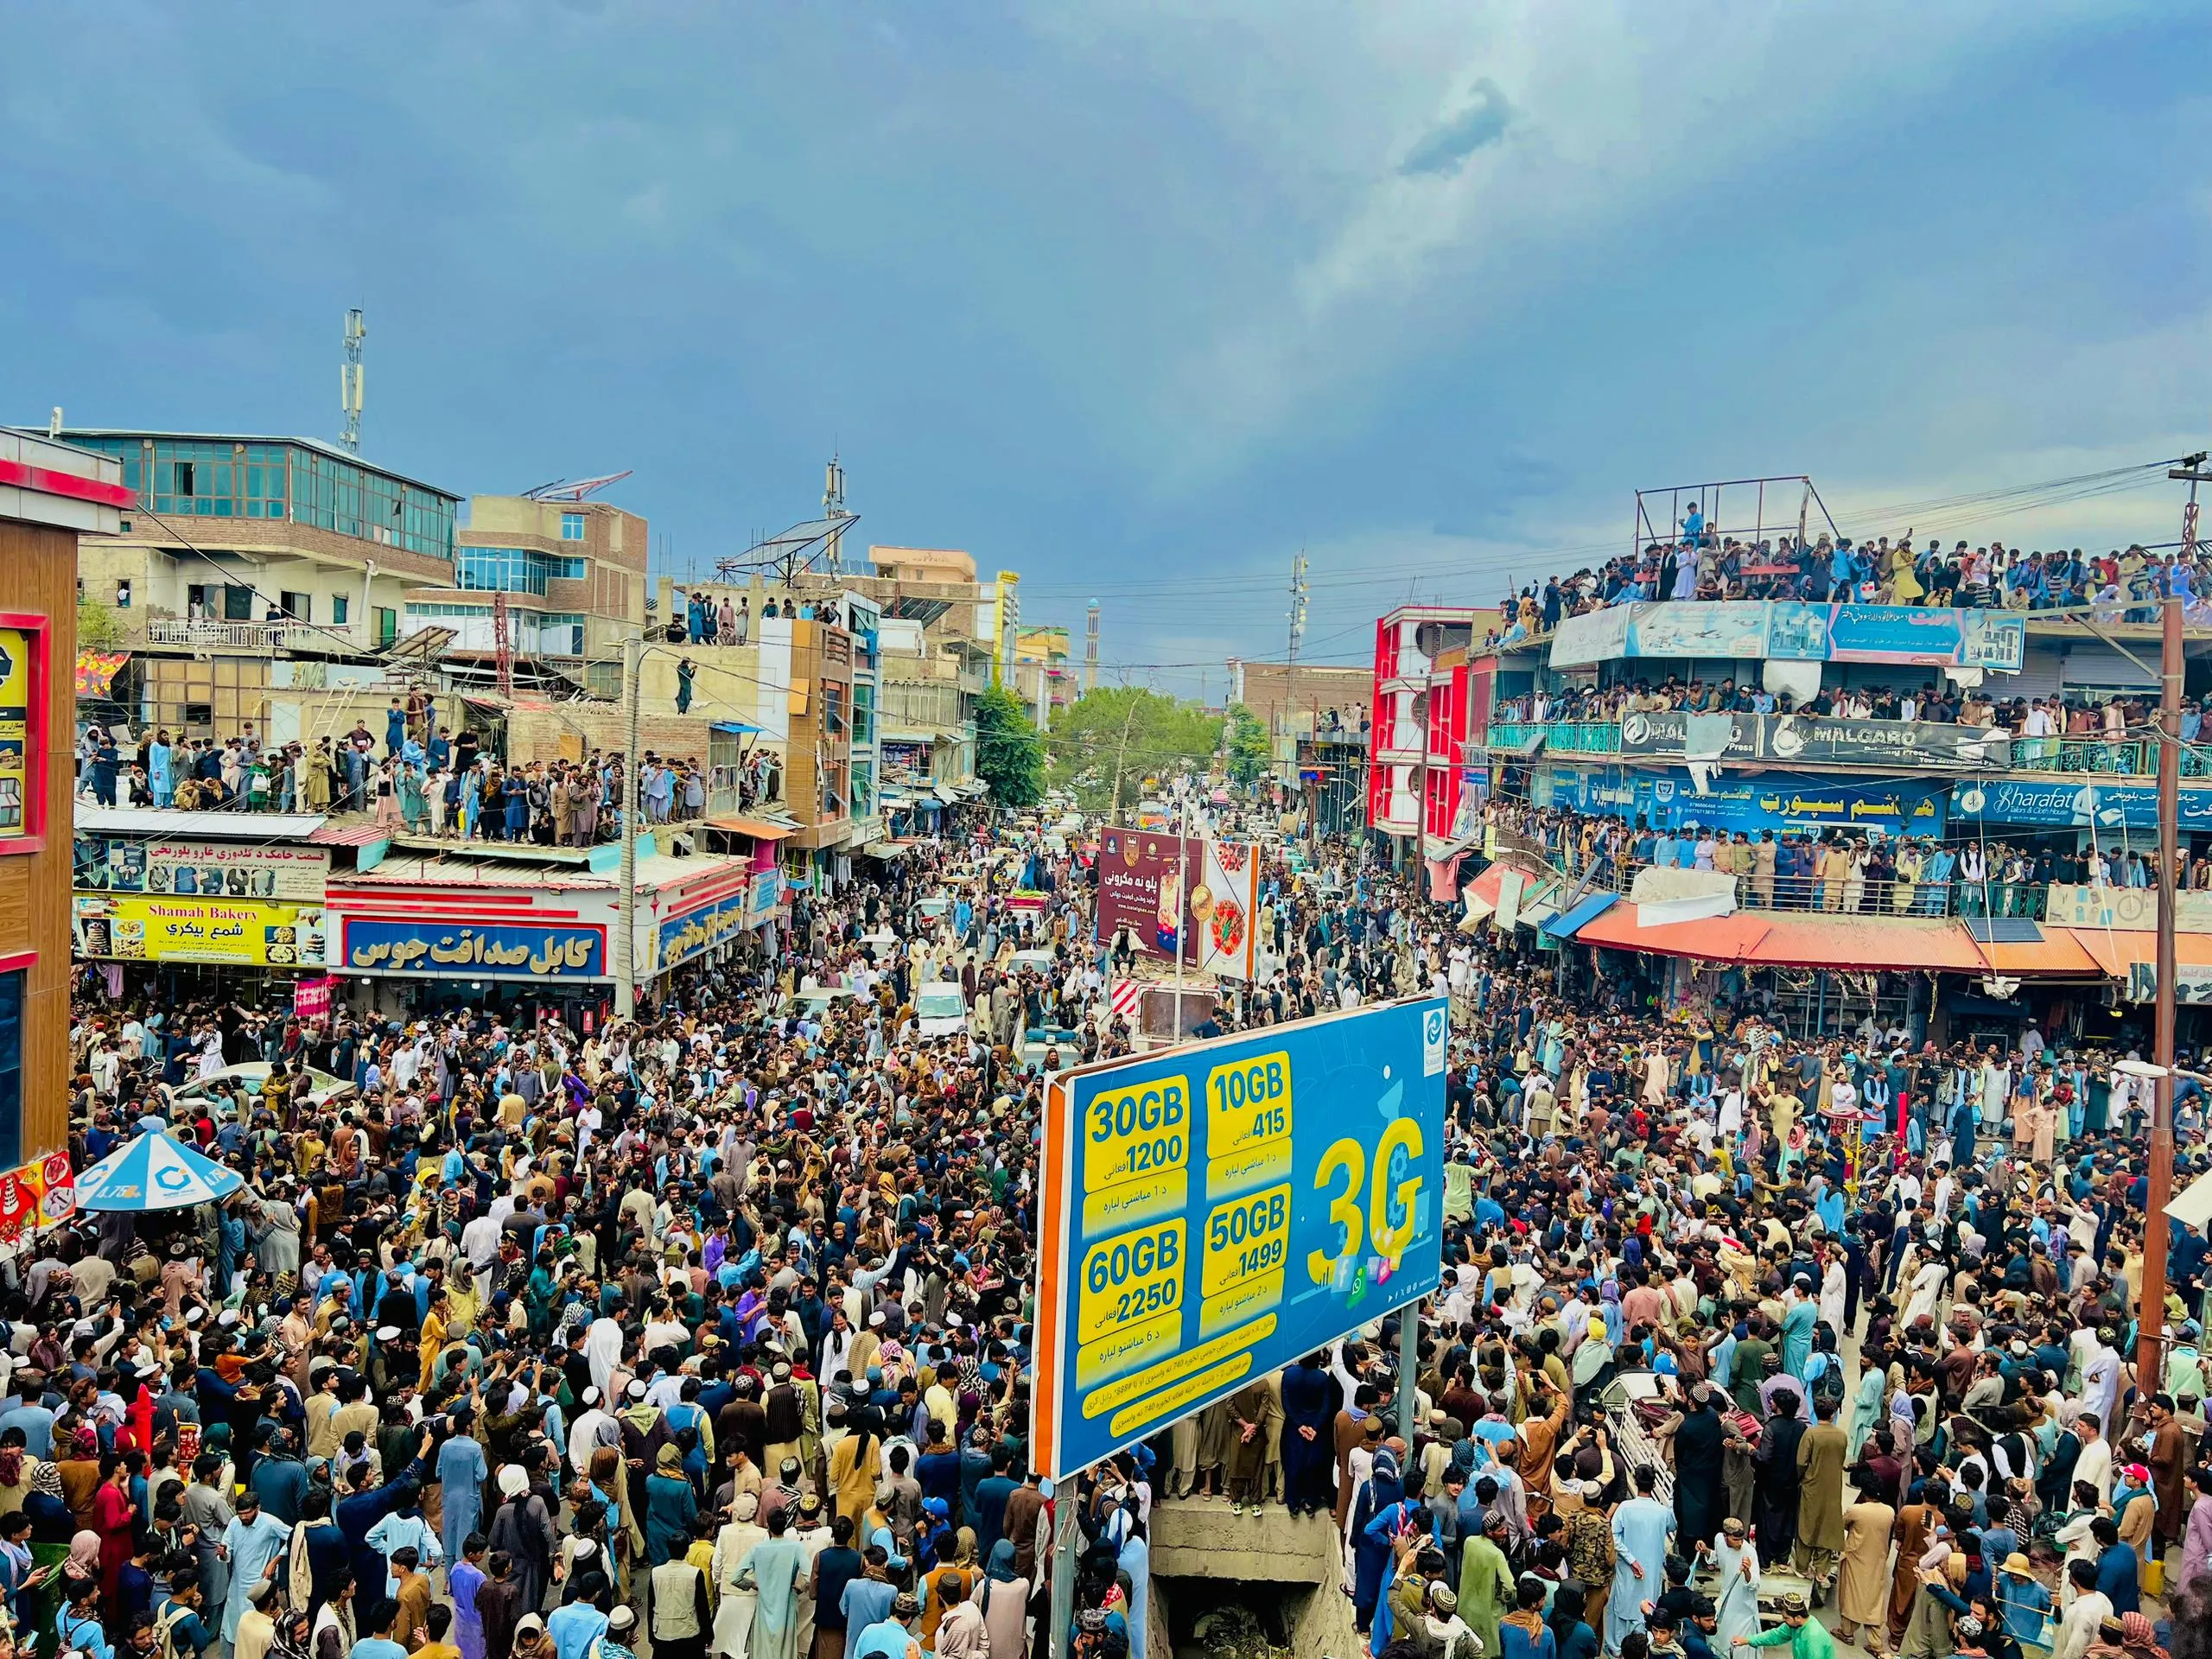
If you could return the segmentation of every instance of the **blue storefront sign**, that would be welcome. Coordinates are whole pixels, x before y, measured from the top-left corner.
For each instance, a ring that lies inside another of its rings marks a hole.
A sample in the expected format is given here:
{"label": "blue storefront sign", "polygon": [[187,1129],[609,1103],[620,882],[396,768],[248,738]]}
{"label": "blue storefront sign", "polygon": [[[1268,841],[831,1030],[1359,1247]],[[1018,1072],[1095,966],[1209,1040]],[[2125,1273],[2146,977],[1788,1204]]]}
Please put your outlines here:
{"label": "blue storefront sign", "polygon": [[342,959],[345,970],[429,976],[545,978],[572,981],[606,977],[604,931],[597,926],[471,924],[345,919]]}
{"label": "blue storefront sign", "polygon": [[[2154,830],[2158,827],[2157,790],[2153,785],[2085,783],[2076,780],[2006,779],[1956,785],[1952,809],[1959,817],[1988,823],[2101,829]],[[2185,830],[2212,830],[2212,788],[2184,786],[2178,792],[2178,826]]]}
{"label": "blue storefront sign", "polygon": [[660,925],[657,971],[666,971],[727,942],[747,926],[749,894],[743,889]]}
{"label": "blue storefront sign", "polygon": [[1096,1462],[1434,1289],[1440,1281],[1446,1004],[1429,1000],[1396,1003],[1074,1071],[1052,1084],[1042,1175],[1033,1466],[1058,1479]]}
{"label": "blue storefront sign", "polygon": [[1802,833],[1837,828],[1866,833],[1927,836],[1942,834],[1949,806],[1949,785],[1936,780],[1859,780],[1819,774],[1775,772],[1715,775],[1701,795],[1687,768],[1659,772],[1611,767],[1581,769],[1557,766],[1549,769],[1549,804],[1559,809],[1639,820],[1656,829],[1678,829],[1691,825],[1727,831]]}
{"label": "blue storefront sign", "polygon": [[1863,781],[1815,775],[1766,773],[1753,777],[1717,777],[1700,795],[1687,771],[1669,776],[1637,780],[1637,814],[1655,828],[1678,829],[1691,825],[1728,832],[1808,833],[1833,829],[1895,836],[1934,836],[1943,833],[1948,798],[1947,786],[1933,781]]}

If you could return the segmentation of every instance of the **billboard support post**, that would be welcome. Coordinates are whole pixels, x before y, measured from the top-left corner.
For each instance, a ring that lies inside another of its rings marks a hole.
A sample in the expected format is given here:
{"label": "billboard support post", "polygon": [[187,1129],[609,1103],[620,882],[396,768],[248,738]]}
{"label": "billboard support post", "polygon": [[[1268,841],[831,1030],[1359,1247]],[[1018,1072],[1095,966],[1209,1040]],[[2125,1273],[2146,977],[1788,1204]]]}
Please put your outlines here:
{"label": "billboard support post", "polygon": [[1416,1427],[1419,1316],[1422,1303],[1419,1300],[1406,1305],[1400,1312],[1400,1356],[1398,1389],[1398,1431],[1410,1454],[1414,1444]]}
{"label": "billboard support post", "polygon": [[1054,1542],[1050,1592],[1050,1615],[1052,1622],[1048,1650],[1052,1659],[1067,1659],[1072,1630],[1079,1529],[1077,1518],[1080,1478],[1071,1477],[1065,1481],[1054,1483]]}

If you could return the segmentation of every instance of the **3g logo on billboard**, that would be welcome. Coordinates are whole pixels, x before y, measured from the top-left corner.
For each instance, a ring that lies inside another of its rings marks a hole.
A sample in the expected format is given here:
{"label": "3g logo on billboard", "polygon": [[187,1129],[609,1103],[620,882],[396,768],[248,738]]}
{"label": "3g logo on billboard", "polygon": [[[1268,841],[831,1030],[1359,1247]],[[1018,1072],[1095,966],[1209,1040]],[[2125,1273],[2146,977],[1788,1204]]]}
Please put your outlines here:
{"label": "3g logo on billboard", "polygon": [[[1363,1241],[1371,1240],[1373,1253],[1395,1262],[1414,1235],[1414,1204],[1424,1181],[1417,1173],[1389,1185],[1396,1160],[1411,1166],[1421,1157],[1425,1145],[1419,1123],[1412,1118],[1395,1119],[1384,1130],[1376,1147],[1370,1181],[1366,1149],[1355,1138],[1340,1139],[1325,1151],[1315,1172],[1314,1187],[1329,1195],[1328,1223],[1341,1234],[1338,1249],[1309,1251],[1307,1267],[1313,1282],[1324,1285],[1332,1279],[1338,1262],[1360,1254]],[[1363,1211],[1357,1198],[1364,1185],[1368,1202]],[[1339,1174],[1344,1178],[1341,1192],[1329,1192]]]}

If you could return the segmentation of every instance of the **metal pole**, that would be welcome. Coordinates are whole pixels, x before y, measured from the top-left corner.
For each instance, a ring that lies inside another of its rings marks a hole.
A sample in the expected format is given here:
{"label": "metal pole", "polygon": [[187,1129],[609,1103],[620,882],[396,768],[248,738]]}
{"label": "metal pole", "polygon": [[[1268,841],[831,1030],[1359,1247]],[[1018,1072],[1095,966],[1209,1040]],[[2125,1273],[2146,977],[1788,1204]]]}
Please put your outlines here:
{"label": "metal pole", "polygon": [[1052,1628],[1049,1633],[1049,1652],[1052,1659],[1065,1659],[1070,1649],[1074,1613],[1075,1587],[1079,1532],[1077,1519],[1080,1476],[1054,1483],[1054,1539],[1050,1600]]}
{"label": "metal pole", "polygon": [[1178,825],[1179,890],[1177,900],[1178,911],[1175,918],[1175,1010],[1173,1033],[1179,1043],[1186,1034],[1184,1011],[1184,957],[1192,943],[1188,924],[1192,918],[1189,900],[1188,860],[1189,799],[1187,779],[1179,779],[1179,791]]}
{"label": "metal pole", "polygon": [[1414,1442],[1418,1362],[1418,1333],[1421,1304],[1418,1300],[1405,1306],[1401,1314],[1399,1376],[1398,1381],[1398,1434],[1405,1442],[1409,1457]]}
{"label": "metal pole", "polygon": [[617,980],[616,1015],[624,1021],[634,1019],[636,997],[634,950],[636,828],[639,798],[639,760],[642,639],[633,636],[625,640],[623,658],[626,727],[623,779],[622,834],[619,902],[619,931],[615,957]]}
{"label": "metal pole", "polygon": [[2170,1224],[2164,1212],[2171,1196],[2173,1151],[2172,1125],[2176,1034],[2176,924],[2180,713],[2184,669],[2182,602],[2170,594],[2163,602],[2158,795],[2160,843],[2158,898],[2154,1064],[2160,1069],[2155,1087],[2150,1146],[2144,1264],[2136,1369],[2139,1398],[2155,1393],[2164,1372],[2161,1348]]}

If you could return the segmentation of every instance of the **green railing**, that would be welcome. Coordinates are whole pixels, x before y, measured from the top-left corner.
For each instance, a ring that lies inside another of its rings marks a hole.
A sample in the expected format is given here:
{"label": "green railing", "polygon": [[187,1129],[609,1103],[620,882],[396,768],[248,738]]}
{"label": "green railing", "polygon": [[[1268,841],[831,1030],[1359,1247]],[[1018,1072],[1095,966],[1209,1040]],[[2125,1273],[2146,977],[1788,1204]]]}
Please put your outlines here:
{"label": "green railing", "polygon": [[2012,743],[2011,767],[2017,771],[2134,776],[2155,776],[2156,748],[2148,741],[2066,737],[2016,738]]}

